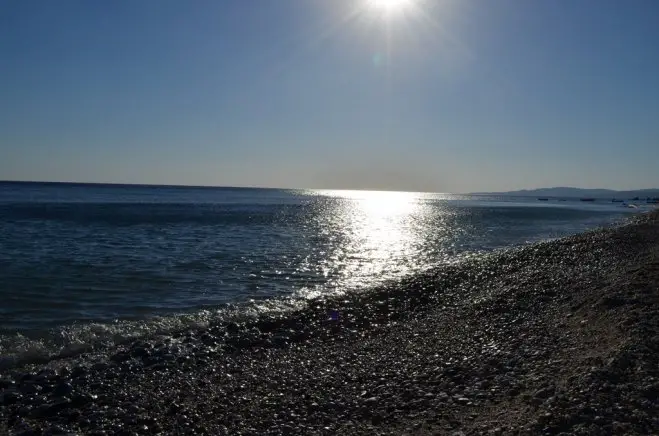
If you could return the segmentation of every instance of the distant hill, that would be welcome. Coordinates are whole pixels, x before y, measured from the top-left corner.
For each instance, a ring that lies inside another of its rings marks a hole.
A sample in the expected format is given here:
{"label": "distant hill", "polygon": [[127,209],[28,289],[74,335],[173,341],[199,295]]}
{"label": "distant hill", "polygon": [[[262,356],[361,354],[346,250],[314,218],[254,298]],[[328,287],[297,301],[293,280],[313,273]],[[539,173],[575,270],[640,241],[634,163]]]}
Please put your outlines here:
{"label": "distant hill", "polygon": [[607,189],[586,189],[570,187],[554,187],[552,188],[543,188],[528,190],[524,190],[501,192],[479,192],[473,194],[490,195],[532,196],[539,197],[552,197],[609,198],[628,199],[636,197],[643,198],[650,197],[654,198],[659,197],[659,189],[646,189],[626,191],[619,191]]}

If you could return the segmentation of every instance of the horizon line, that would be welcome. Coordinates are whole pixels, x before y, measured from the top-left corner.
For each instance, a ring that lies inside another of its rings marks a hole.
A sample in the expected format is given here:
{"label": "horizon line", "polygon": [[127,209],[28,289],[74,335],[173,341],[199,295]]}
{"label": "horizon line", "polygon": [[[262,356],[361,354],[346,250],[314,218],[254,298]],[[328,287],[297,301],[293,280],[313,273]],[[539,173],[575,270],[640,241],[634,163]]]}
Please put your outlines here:
{"label": "horizon line", "polygon": [[434,191],[410,191],[387,189],[342,188],[302,188],[254,186],[216,185],[197,185],[175,184],[139,183],[103,182],[58,181],[36,180],[4,180],[0,179],[0,184],[33,184],[56,185],[81,185],[104,186],[127,187],[143,187],[166,188],[189,188],[212,189],[252,189],[275,190],[281,190],[302,191],[306,190],[313,191],[353,191],[376,192],[400,192],[415,193],[438,194],[463,195],[471,195],[468,193],[453,193]]}
{"label": "horizon line", "polygon": [[629,192],[654,191],[659,191],[659,188],[620,189],[600,188],[585,188],[562,186],[535,188],[526,188],[504,191],[485,191],[457,192],[453,193],[436,191],[411,191],[387,189],[343,188],[302,188],[259,186],[215,185],[198,185],[154,183],[133,183],[111,182],[55,181],[49,180],[0,180],[0,184],[34,184],[57,185],[81,185],[104,186],[129,187],[180,188],[215,189],[221,188],[226,189],[252,189],[275,190],[288,190],[301,191],[305,190],[318,191],[354,191],[377,192],[401,192],[435,194],[470,195],[501,195],[528,192],[535,196],[534,191],[558,189],[593,190],[611,191],[612,193]]}

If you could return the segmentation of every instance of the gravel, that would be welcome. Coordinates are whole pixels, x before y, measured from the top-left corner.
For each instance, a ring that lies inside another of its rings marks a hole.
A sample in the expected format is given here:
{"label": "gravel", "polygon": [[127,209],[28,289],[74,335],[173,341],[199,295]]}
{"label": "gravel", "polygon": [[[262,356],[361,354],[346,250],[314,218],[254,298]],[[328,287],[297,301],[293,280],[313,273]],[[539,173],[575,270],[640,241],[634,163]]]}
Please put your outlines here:
{"label": "gravel", "polygon": [[287,434],[446,434],[453,435],[564,434],[659,434],[659,374],[657,360],[659,349],[659,213],[646,214],[627,225],[492,254],[401,281],[366,293],[310,302],[308,308],[290,314],[263,315],[261,319],[240,323],[225,323],[120,345],[99,354],[59,359],[0,373],[0,432],[25,435],[52,434],[213,434]]}

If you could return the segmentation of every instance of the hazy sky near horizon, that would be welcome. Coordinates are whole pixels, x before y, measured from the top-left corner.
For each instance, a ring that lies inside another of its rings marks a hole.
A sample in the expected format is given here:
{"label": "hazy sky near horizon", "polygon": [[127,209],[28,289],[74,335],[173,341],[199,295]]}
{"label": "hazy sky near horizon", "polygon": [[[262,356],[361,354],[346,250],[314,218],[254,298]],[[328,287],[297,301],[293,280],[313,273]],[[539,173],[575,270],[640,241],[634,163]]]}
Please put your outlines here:
{"label": "hazy sky near horizon", "polygon": [[0,180],[24,180],[402,190],[446,192],[492,191],[551,186],[600,187],[622,189],[659,187],[659,25],[659,3],[655,0],[494,0],[410,0],[388,11],[365,0],[118,0],[107,2],[84,0],[0,0]]}

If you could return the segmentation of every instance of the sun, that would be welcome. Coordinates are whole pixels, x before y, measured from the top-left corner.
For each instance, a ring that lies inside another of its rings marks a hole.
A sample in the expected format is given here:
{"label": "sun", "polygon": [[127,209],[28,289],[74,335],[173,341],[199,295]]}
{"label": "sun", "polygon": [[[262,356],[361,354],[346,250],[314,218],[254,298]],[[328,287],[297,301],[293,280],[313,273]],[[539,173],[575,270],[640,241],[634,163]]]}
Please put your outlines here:
{"label": "sun", "polygon": [[381,10],[381,11],[392,12],[402,9],[409,5],[413,0],[367,0],[371,7]]}

